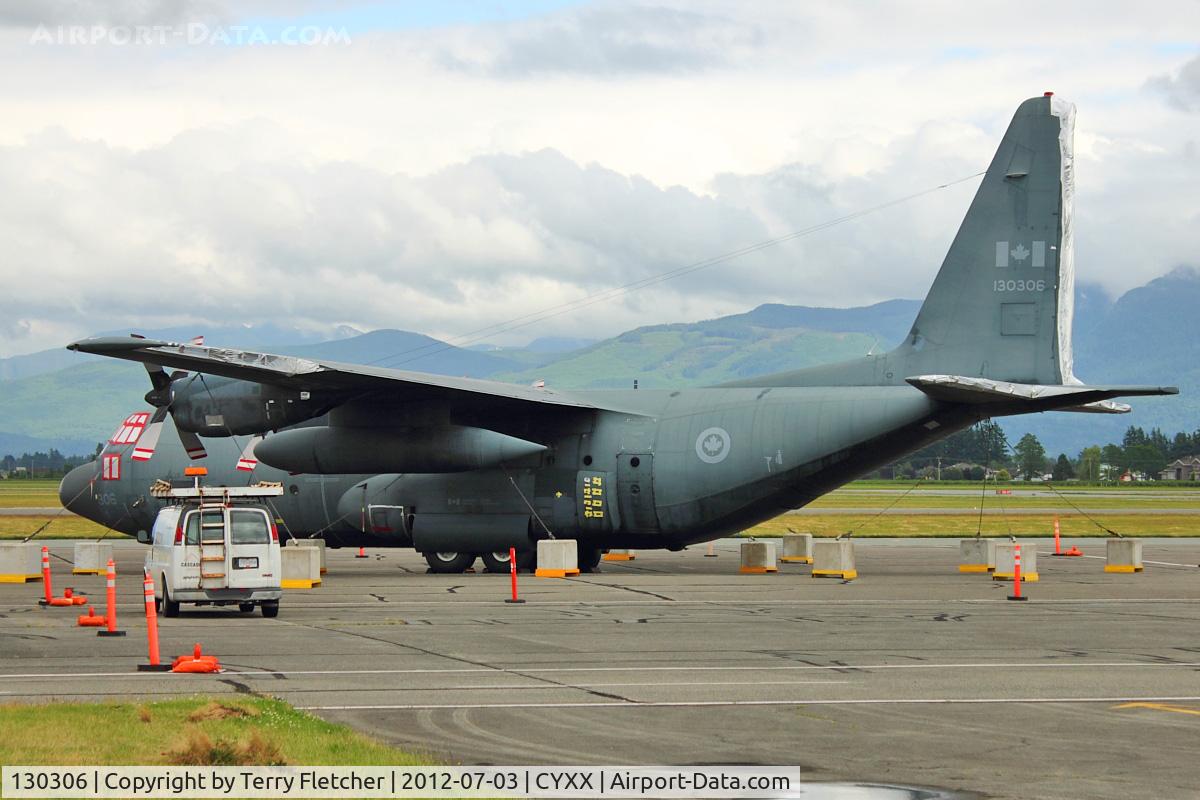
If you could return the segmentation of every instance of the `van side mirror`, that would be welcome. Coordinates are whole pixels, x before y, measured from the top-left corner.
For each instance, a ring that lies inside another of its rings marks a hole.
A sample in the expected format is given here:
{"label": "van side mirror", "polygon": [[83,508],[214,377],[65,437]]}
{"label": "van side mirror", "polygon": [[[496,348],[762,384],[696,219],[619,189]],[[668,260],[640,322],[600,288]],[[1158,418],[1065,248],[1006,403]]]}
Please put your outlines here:
{"label": "van side mirror", "polygon": [[138,530],[136,536],[138,542],[142,544],[151,544],[152,542],[151,533],[144,530]]}

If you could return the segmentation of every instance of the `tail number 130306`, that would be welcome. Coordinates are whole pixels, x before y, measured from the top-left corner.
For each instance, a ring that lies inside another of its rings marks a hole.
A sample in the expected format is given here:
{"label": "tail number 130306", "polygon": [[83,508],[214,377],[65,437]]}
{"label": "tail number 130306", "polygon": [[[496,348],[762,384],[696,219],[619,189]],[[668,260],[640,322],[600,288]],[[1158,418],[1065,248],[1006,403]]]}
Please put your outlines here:
{"label": "tail number 130306", "polygon": [[1046,281],[1043,279],[1036,280],[1030,279],[998,279],[993,281],[993,288],[995,292],[1039,292],[1046,290]]}

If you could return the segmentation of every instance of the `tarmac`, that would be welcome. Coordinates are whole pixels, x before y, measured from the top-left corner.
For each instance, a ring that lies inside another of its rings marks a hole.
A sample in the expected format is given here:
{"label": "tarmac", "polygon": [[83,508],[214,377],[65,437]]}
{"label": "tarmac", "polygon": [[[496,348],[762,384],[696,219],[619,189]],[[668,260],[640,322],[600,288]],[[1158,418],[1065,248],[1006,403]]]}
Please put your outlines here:
{"label": "tarmac", "polygon": [[[1068,538],[1088,555],[1053,559],[1048,541],[1037,541],[1040,582],[1024,585],[1030,602],[1009,602],[1012,584],[958,571],[957,540],[870,540],[857,541],[858,580],[812,579],[807,566],[782,564],[774,575],[739,575],[736,540],[717,542],[717,558],[705,558],[703,545],[678,553],[641,551],[633,562],[605,562],[601,573],[560,580],[520,576],[524,605],[506,604],[508,575],[430,575],[412,550],[378,550],[360,561],[351,550],[328,550],[329,571],[320,589],[287,591],[278,620],[226,610],[185,610],[179,619],[159,619],[164,660],[189,651],[195,641],[220,658],[226,672],[209,676],[138,673],[146,654],[140,568],[145,549],[128,539],[116,542],[120,622],[128,637],[103,639],[73,624],[78,611],[38,608],[41,584],[0,584],[0,702],[149,699],[199,693],[268,694],[408,749],[463,764],[771,764],[800,766],[806,779],[934,787],[970,796],[1013,798],[1151,798],[1195,796],[1200,775],[1200,540],[1145,539],[1146,572],[1131,575],[1103,573],[1103,541]],[[63,560],[55,558],[56,593],[69,584],[103,610],[103,577],[71,576]],[[52,541],[52,553],[70,559],[72,542]]]}

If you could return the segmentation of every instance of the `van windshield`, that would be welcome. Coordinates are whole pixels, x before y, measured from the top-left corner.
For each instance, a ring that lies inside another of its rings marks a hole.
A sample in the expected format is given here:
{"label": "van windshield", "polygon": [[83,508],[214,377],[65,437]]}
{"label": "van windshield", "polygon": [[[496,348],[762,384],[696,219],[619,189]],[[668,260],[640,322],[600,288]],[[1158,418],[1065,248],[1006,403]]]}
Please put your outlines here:
{"label": "van windshield", "polygon": [[270,539],[268,521],[266,516],[263,512],[250,510],[232,510],[230,514],[231,544],[267,544]]}

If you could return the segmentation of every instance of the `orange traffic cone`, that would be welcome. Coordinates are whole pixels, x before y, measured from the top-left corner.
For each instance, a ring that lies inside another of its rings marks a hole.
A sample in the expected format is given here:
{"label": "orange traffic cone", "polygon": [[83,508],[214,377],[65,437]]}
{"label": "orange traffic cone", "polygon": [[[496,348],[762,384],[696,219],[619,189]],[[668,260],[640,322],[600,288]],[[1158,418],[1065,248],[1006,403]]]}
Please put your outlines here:
{"label": "orange traffic cone", "polygon": [[363,546],[360,546],[359,550],[355,557],[356,558],[366,558],[368,557]]}
{"label": "orange traffic cone", "polygon": [[67,607],[86,604],[87,600],[86,596],[74,595],[72,587],[67,587],[64,591],[63,597],[52,597],[49,601],[47,605],[57,607]]}
{"label": "orange traffic cone", "polygon": [[1085,555],[1077,546],[1073,545],[1070,549],[1062,554],[1064,556],[1072,556],[1077,557]]}
{"label": "orange traffic cone", "polygon": [[105,625],[107,621],[105,616],[96,616],[94,607],[89,606],[87,615],[80,615],[77,619],[77,626],[84,627],[100,627]]}
{"label": "orange traffic cone", "polygon": [[175,658],[172,664],[171,671],[177,673],[213,673],[220,672],[221,668],[217,657],[203,655],[201,645],[196,643],[192,654],[179,656]]}

